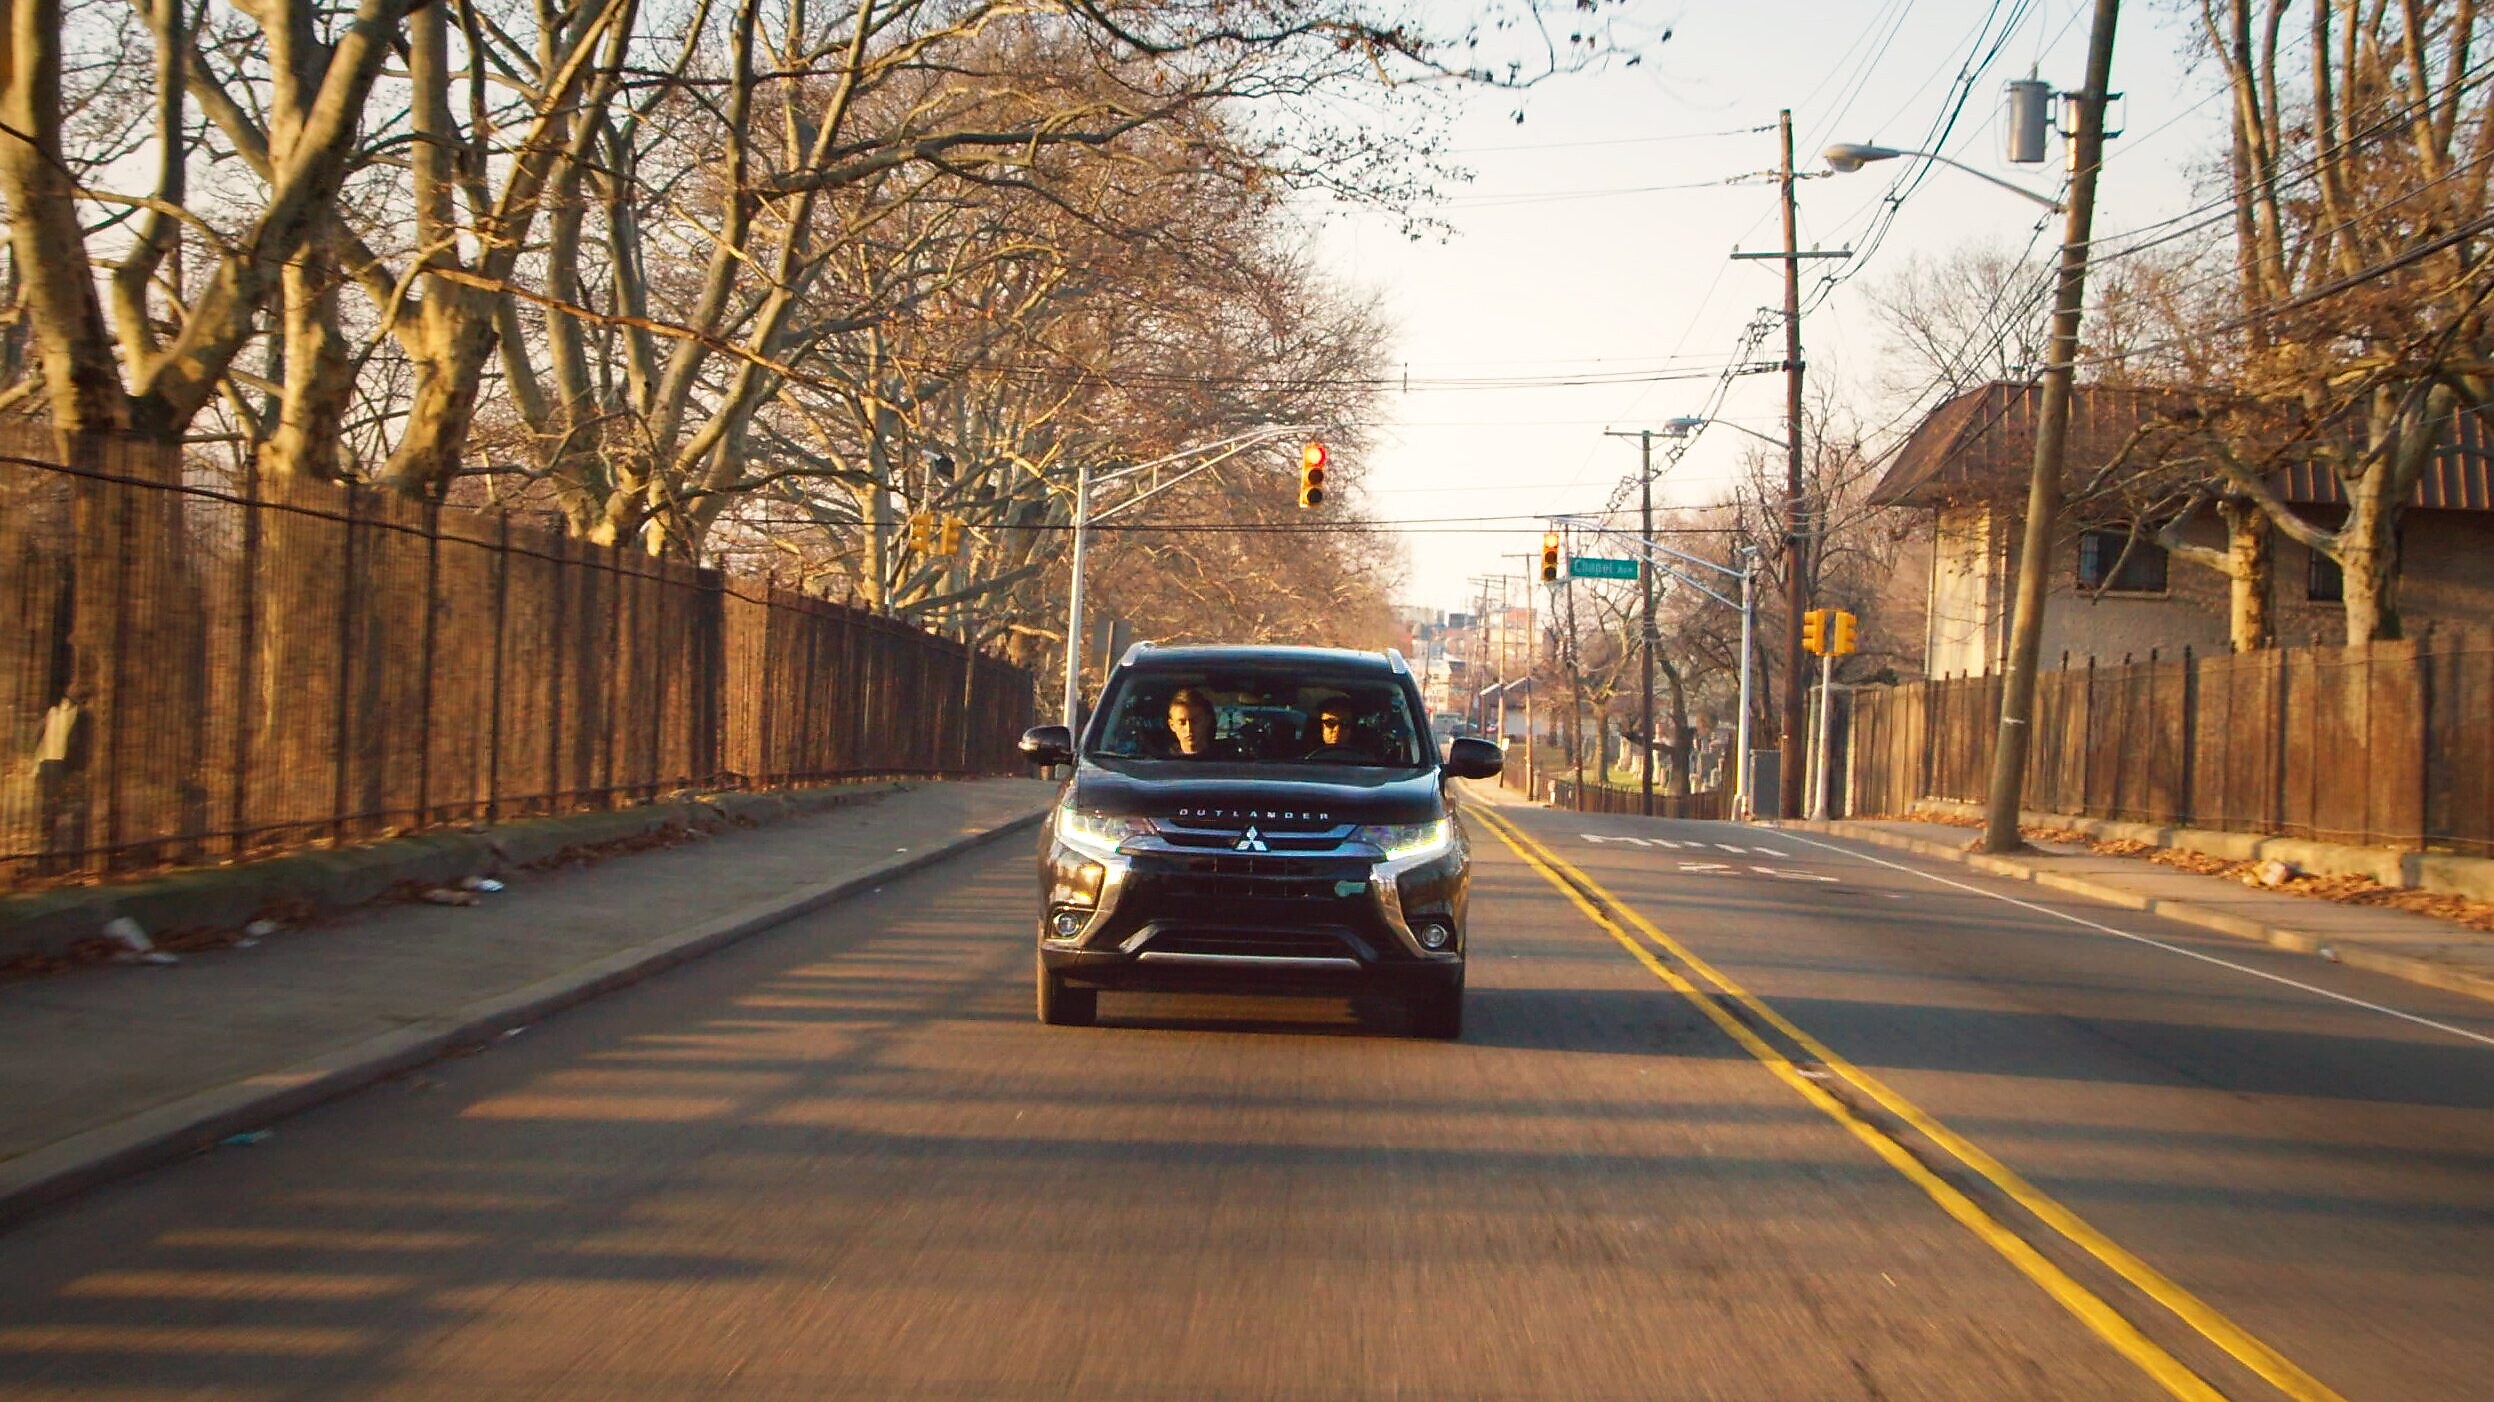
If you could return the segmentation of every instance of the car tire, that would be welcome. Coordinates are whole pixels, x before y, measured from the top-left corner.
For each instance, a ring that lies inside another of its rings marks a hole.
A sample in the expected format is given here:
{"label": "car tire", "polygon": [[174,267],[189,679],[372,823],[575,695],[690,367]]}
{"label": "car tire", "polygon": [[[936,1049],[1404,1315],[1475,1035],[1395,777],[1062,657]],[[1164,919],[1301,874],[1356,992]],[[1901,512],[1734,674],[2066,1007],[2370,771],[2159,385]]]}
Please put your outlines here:
{"label": "car tire", "polygon": [[1095,1024],[1097,1012],[1097,990],[1070,988],[1062,977],[1051,972],[1041,963],[1036,972],[1036,1009],[1038,1021],[1046,1025],[1085,1027]]}
{"label": "car tire", "polygon": [[1411,1026],[1417,1036],[1434,1040],[1456,1040],[1461,1037],[1463,1025],[1463,988],[1458,984],[1451,988],[1423,995],[1414,1000],[1410,1009]]}

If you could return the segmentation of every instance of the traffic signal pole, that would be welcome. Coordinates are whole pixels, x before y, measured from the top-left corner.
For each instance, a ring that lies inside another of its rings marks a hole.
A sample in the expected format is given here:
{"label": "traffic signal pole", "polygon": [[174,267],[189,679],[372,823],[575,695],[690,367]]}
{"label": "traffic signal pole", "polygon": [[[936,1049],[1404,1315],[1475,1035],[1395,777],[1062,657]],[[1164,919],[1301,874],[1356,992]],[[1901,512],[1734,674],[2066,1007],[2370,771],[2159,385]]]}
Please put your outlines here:
{"label": "traffic signal pole", "polygon": [[1090,524],[1089,501],[1092,471],[1087,456],[1079,465],[1073,508],[1074,525],[1065,656],[1065,672],[1062,705],[1063,724],[1073,733],[1077,747],[1080,743],[1080,673],[1083,642],[1085,561]]}
{"label": "traffic signal pole", "polygon": [[[1268,424],[1210,443],[1185,448],[1159,458],[1117,468],[1100,475],[1098,486],[1129,486],[1131,494],[1094,514],[1092,509],[1093,471],[1088,457],[1079,462],[1071,511],[1074,541],[1071,555],[1062,711],[1063,722],[1080,741],[1080,681],[1084,628],[1084,584],[1088,539],[1091,525],[1136,507],[1199,474],[1215,468],[1249,450],[1283,437],[1307,435],[1318,431],[1309,425]],[[1317,485],[1322,486],[1323,449],[1314,444],[1319,455],[1312,464],[1318,468]],[[1164,472],[1195,456],[1206,459],[1180,471]],[[1303,455],[1302,493],[1306,488],[1305,466],[1310,461]]]}
{"label": "traffic signal pole", "polygon": [[[1744,819],[1754,813],[1754,796],[1749,789],[1757,599],[1756,582],[1758,563],[1755,550],[1744,545],[1738,569],[1664,546],[1650,538],[1633,540],[1628,532],[1599,525],[1584,518],[1563,516],[1550,518],[1554,525],[1563,525],[1571,532],[1583,528],[1598,536],[1615,536],[1630,542],[1641,554],[1642,568],[1662,570],[1713,602],[1737,611],[1741,619],[1738,673],[1738,713],[1733,770],[1733,816]],[[1738,583],[1738,599],[1728,597],[1679,566],[1699,568]],[[1573,598],[1573,572],[1566,577],[1569,608],[1568,625],[1571,641],[1574,635]],[[1578,678],[1580,707],[1582,680]]]}
{"label": "traffic signal pole", "polygon": [[1832,670],[1836,653],[1832,647],[1820,656],[1819,712],[1814,749],[1814,788],[1810,816],[1813,821],[1823,821],[1828,817],[1830,719],[1832,712]]}
{"label": "traffic signal pole", "polygon": [[1640,558],[1638,572],[1642,597],[1642,616],[1640,658],[1642,755],[1640,767],[1641,815],[1651,817],[1654,813],[1653,773],[1654,727],[1654,656],[1659,640],[1653,567],[1650,557],[1654,544],[1652,487],[1654,478],[1651,459],[1652,430],[1618,431],[1605,430],[1605,436],[1637,438],[1640,444],[1641,540],[1647,553]]}

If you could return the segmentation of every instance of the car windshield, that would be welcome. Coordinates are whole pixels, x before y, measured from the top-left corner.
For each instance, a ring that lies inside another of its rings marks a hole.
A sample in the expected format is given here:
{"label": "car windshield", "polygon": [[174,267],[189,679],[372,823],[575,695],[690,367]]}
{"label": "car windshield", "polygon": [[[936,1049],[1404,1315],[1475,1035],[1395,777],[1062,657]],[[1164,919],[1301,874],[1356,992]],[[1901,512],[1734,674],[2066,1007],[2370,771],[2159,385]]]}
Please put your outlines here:
{"label": "car windshield", "polygon": [[1107,757],[1421,768],[1431,762],[1405,690],[1395,682],[1371,676],[1336,676],[1170,669],[1126,674],[1112,692],[1091,753]]}

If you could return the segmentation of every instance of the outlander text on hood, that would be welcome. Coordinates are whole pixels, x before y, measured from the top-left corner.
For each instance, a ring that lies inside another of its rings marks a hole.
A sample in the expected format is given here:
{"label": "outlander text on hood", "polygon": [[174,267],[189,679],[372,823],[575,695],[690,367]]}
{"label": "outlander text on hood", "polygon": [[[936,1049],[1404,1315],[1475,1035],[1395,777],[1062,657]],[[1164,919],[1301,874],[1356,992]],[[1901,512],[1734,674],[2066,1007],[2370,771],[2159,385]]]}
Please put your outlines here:
{"label": "outlander text on hood", "polygon": [[1421,1034],[1449,1039],[1461,1033],[1469,850],[1446,785],[1450,778],[1495,776],[1502,756],[1488,741],[1455,738],[1442,762],[1416,684],[1400,655],[1308,647],[1136,647],[1112,671],[1079,741],[1064,726],[1035,727],[1020,744],[1033,763],[1072,765],[1040,840],[1037,1009],[1043,1023],[1089,1025],[1101,990],[1338,993],[1405,1002]]}

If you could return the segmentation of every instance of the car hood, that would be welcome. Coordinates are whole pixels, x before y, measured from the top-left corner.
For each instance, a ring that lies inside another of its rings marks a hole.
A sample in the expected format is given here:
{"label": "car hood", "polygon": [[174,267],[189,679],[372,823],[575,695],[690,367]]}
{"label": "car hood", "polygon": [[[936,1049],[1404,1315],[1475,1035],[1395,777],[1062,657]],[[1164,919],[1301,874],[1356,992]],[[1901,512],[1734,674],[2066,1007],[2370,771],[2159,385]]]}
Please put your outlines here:
{"label": "car hood", "polygon": [[1345,823],[1412,823],[1432,820],[1445,812],[1439,771],[1359,766],[1309,766],[1304,773],[1273,764],[1236,764],[1182,760],[1083,758],[1071,784],[1072,802],[1083,810],[1123,816],[1168,817],[1186,810],[1206,816],[1252,818],[1286,815]]}

